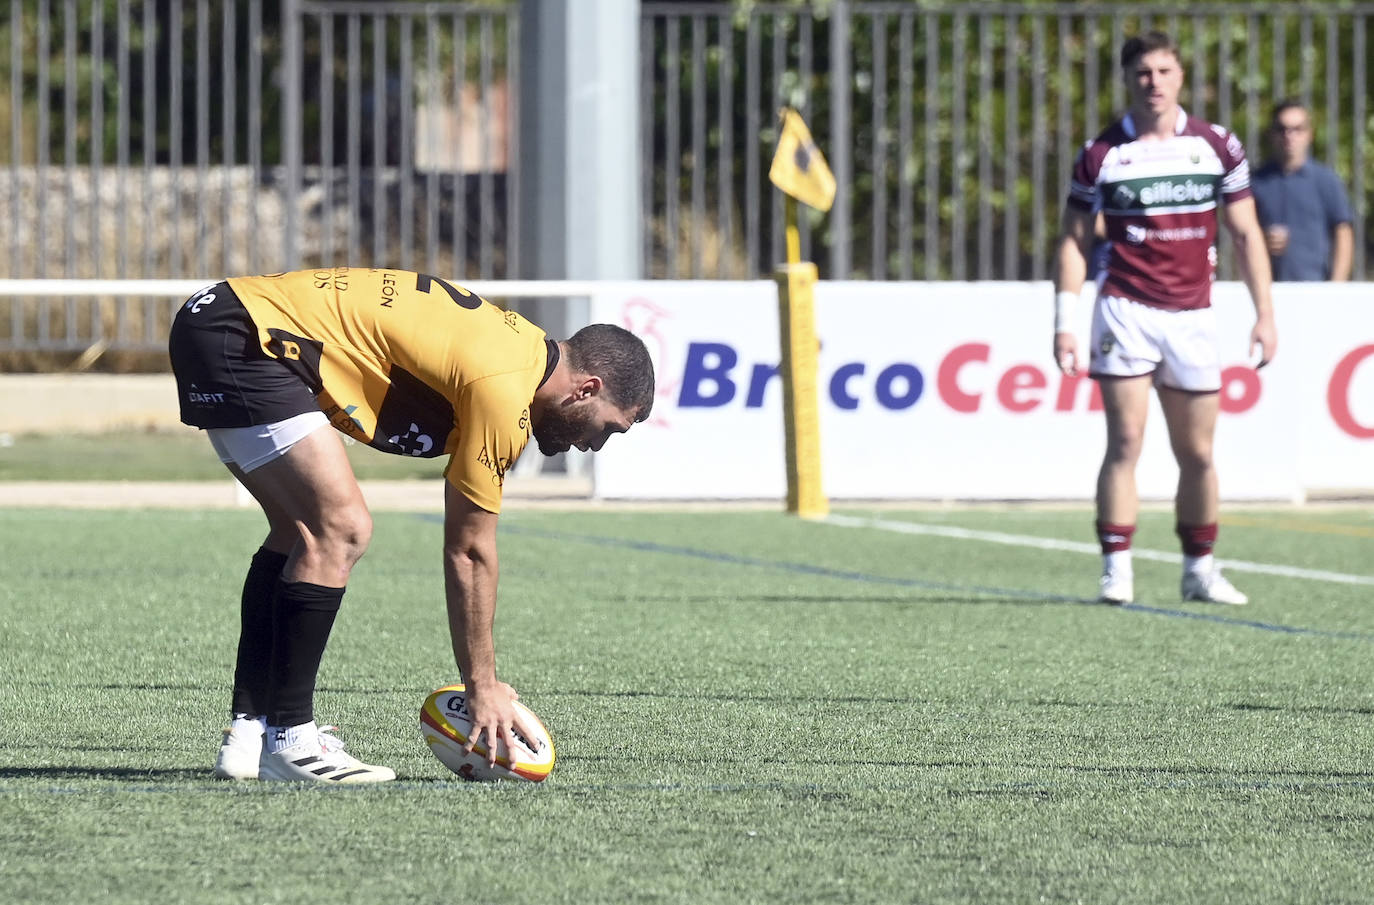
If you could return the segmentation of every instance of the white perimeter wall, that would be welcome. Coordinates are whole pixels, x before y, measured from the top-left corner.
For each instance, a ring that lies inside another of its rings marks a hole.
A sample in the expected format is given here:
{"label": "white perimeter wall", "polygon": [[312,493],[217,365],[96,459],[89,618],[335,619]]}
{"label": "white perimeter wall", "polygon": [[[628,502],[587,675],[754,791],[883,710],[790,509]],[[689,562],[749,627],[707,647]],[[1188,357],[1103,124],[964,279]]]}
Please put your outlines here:
{"label": "white perimeter wall", "polygon": [[0,433],[17,434],[25,433],[94,432],[122,429],[177,428],[184,427],[180,424],[175,381],[171,374],[138,375],[76,374],[0,374]]}
{"label": "white perimeter wall", "polygon": [[[914,499],[1091,498],[1104,445],[1104,417],[1093,403],[1093,381],[1065,382],[1053,366],[1050,335],[1052,289],[1048,283],[904,283],[822,282],[817,289],[824,490],[833,498]],[[772,372],[779,359],[777,292],[772,282],[695,282],[605,283],[592,301],[592,320],[621,323],[645,337],[657,362],[658,394],[652,419],[594,456],[595,494],[605,498],[782,498],[785,492],[780,381]],[[1254,312],[1243,284],[1218,283],[1212,292],[1221,327],[1221,354],[1226,380],[1216,451],[1223,499],[1299,499],[1311,493],[1374,492],[1374,284],[1281,284],[1275,287],[1280,354],[1268,368],[1253,371],[1247,348]],[[1157,401],[1150,415],[1138,478],[1142,497],[1172,499],[1177,475]],[[1079,344],[1085,349],[1090,304],[1083,304]]]}

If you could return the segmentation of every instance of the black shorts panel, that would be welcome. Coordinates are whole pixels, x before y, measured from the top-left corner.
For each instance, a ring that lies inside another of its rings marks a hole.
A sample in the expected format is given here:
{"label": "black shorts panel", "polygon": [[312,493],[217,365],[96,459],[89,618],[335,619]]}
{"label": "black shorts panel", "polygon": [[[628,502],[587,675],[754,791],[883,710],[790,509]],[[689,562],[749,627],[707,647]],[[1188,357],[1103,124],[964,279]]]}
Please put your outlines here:
{"label": "black shorts panel", "polygon": [[176,380],[182,423],[202,428],[243,427],[274,422],[319,409],[318,401],[304,379],[281,361],[268,356],[259,345],[258,332],[246,309],[227,283],[222,282],[192,297],[180,308],[172,324],[169,339],[169,353]]}

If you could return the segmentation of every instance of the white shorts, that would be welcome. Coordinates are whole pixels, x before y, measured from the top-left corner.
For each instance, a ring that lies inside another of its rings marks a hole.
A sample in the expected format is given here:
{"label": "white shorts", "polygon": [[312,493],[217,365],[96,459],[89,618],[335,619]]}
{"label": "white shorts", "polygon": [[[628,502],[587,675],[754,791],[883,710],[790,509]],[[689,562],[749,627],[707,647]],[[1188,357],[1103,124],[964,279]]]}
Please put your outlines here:
{"label": "white shorts", "polygon": [[1216,316],[1213,308],[1182,310],[1165,309],[1114,296],[1100,296],[1095,304],[1090,335],[1090,376],[1132,377],[1153,374],[1156,385],[1193,392],[1218,392],[1221,385]]}
{"label": "white shorts", "polygon": [[329,426],[329,421],[321,410],[301,414],[276,422],[246,427],[220,428],[207,428],[206,432],[222,463],[236,464],[245,474],[285,454],[294,444],[320,428]]}

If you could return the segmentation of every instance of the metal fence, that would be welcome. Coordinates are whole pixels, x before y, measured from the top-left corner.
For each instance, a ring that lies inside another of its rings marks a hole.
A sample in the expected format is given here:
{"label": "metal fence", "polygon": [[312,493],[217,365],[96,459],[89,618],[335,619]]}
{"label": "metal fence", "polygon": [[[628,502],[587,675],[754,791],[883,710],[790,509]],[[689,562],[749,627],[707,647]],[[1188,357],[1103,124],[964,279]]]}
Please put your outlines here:
{"label": "metal fence", "polygon": [[1372,233],[1368,190],[1374,183],[1368,26],[1374,3],[1069,4],[834,2],[823,13],[789,4],[751,4],[745,11],[714,3],[648,2],[642,8],[642,174],[645,218],[654,228],[645,241],[646,274],[681,277],[757,276],[782,259],[782,204],[765,180],[775,138],[775,111],[784,103],[801,109],[840,183],[834,210],[804,223],[803,252],[827,277],[882,279],[1040,279],[1047,276],[1070,169],[1079,146],[1120,114],[1126,98],[1116,55],[1126,36],[1150,28],[1164,29],[1179,41],[1188,77],[1183,102],[1190,112],[1229,127],[1242,138],[1254,163],[1263,155],[1261,140],[1273,102],[1294,95],[1311,107],[1319,138],[1315,152],[1344,178],[1356,211],[1356,276],[1365,277]]}
{"label": "metal fence", "polygon": [[[209,278],[349,260],[374,262],[473,279],[516,277],[514,203],[519,20],[513,8],[461,2],[394,3],[228,0],[0,0],[0,108],[10,134],[0,142],[0,261],[10,278]],[[118,350],[163,348],[172,306],[164,299],[119,297],[61,298],[0,298],[0,350],[76,351],[100,342]]]}
{"label": "metal fence", "polygon": [[[1318,156],[1343,176],[1356,211],[1356,276],[1368,275],[1374,176],[1368,31],[1374,3],[1051,4],[924,4],[838,0],[824,5],[646,2],[641,5],[641,184],[644,222],[643,271],[647,277],[757,278],[782,258],[781,201],[766,181],[779,105],[800,107],[841,183],[834,211],[803,223],[803,249],[829,279],[1039,279],[1047,276],[1068,172],[1079,145],[1118,114],[1125,97],[1114,57],[1125,35],[1150,26],[1174,33],[1184,50],[1189,111],[1232,127],[1256,159],[1268,110],[1277,97],[1296,94],[1314,110]],[[349,260],[412,267],[465,279],[518,278],[519,15],[516,6],[485,3],[312,0],[0,0],[0,119],[10,126],[0,145],[0,264],[11,278],[203,278]],[[0,298],[0,350],[76,351],[101,341],[115,348],[160,350],[169,310],[165,299],[107,298]]]}

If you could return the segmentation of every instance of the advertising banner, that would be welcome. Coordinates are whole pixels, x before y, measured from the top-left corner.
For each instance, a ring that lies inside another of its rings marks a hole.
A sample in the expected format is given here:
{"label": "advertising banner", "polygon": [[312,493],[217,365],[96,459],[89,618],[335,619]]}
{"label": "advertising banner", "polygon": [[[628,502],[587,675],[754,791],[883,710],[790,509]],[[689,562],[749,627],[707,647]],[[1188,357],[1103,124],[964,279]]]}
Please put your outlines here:
{"label": "advertising banner", "polygon": [[[1295,283],[1275,285],[1276,305],[1279,314],[1281,356],[1293,352],[1298,371],[1293,382],[1299,390],[1290,419],[1274,428],[1299,433],[1299,481],[1306,493],[1374,493],[1374,283]],[[1293,341],[1285,348],[1284,328]]]}
{"label": "advertising banner", "polygon": [[[1051,357],[1052,290],[1048,283],[963,283],[821,282],[816,289],[824,492],[833,499],[1092,499],[1105,442],[1105,423],[1094,381],[1061,376]],[[785,493],[776,291],[773,282],[608,282],[592,301],[592,319],[623,324],[645,338],[657,363],[658,394],[652,418],[621,442],[609,444],[594,459],[595,494],[603,498],[706,499],[782,499]],[[1258,372],[1248,346],[1254,309],[1242,284],[1220,283],[1214,287],[1224,381],[1215,452],[1223,499],[1300,499],[1307,491],[1374,490],[1374,295],[1367,286],[1275,286],[1280,355]],[[1143,499],[1172,499],[1178,475],[1158,401],[1153,401],[1137,476]],[[1080,349],[1085,359],[1090,304],[1081,305]]]}

